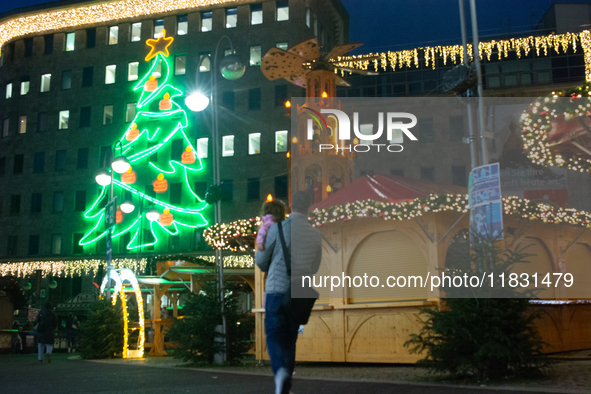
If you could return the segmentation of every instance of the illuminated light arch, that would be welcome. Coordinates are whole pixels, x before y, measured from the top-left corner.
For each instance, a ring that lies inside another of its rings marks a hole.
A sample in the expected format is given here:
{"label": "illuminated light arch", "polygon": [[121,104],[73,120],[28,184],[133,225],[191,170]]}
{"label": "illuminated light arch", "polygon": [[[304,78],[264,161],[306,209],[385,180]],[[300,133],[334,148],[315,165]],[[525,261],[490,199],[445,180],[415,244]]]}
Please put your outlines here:
{"label": "illuminated light arch", "polygon": [[138,347],[137,354],[132,355],[141,359],[144,354],[145,336],[144,321],[143,300],[137,279],[134,273],[129,269],[124,268],[119,270],[111,270],[110,275],[106,275],[103,279],[100,289],[101,295],[106,289],[110,292],[108,278],[115,281],[115,285],[112,298],[112,304],[115,305],[117,298],[117,293],[122,303],[122,310],[124,326],[123,333],[124,337],[122,353],[122,358],[128,358],[132,356],[128,343],[129,337],[129,314],[127,310],[126,294],[127,292],[123,286],[126,281],[131,285],[135,296],[138,308],[138,321],[139,327],[136,329],[139,330]]}

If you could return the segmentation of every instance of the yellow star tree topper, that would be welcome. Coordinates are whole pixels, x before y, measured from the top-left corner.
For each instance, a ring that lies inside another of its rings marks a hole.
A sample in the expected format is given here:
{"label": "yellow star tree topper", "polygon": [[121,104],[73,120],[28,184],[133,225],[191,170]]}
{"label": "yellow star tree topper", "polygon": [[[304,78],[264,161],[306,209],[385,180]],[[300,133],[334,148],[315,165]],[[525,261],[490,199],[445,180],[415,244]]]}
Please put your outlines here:
{"label": "yellow star tree topper", "polygon": [[151,47],[151,49],[147,56],[146,55],[145,61],[148,61],[160,53],[165,57],[169,57],[169,52],[168,48],[172,43],[174,39],[173,37],[166,37],[166,29],[162,29],[162,35],[156,39],[148,39],[146,42],[147,45]]}

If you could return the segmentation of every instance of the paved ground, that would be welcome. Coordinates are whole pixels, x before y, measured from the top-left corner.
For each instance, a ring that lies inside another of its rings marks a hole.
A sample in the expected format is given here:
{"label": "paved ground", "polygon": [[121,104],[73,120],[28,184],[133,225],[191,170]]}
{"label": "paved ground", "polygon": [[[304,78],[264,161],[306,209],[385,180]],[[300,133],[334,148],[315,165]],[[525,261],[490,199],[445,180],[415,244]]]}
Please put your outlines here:
{"label": "paved ground", "polygon": [[[69,358],[67,354],[54,354],[52,364],[37,363],[35,354],[25,355],[0,355],[0,393],[7,393],[164,393],[273,393],[273,379],[268,376],[246,375],[198,370],[186,368],[158,368],[131,363],[113,362],[93,362]],[[372,382],[335,380],[295,379],[293,390],[296,394],[311,393],[367,393],[442,394],[446,393],[475,394],[505,393],[510,394],[542,392],[540,391],[512,391],[482,388],[469,388],[414,385]]]}

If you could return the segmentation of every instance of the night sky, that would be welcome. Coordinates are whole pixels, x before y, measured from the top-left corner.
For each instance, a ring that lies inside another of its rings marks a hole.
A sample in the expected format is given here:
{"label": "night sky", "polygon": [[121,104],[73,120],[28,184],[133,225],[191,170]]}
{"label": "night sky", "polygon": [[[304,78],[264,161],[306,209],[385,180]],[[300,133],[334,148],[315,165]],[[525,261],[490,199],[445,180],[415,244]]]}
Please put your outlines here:
{"label": "night sky", "polygon": [[[350,42],[362,41],[366,44],[352,53],[363,53],[393,50],[409,49],[419,46],[457,44],[461,43],[458,4],[458,0],[341,0],[350,14]],[[519,35],[531,32],[552,3],[552,0],[476,0],[478,16],[479,34],[483,40],[492,37]],[[0,0],[0,14],[14,8],[53,2],[46,0],[20,0],[16,2],[8,0]],[[588,2],[584,0],[572,0],[569,2]],[[468,20],[470,10],[466,10]]]}

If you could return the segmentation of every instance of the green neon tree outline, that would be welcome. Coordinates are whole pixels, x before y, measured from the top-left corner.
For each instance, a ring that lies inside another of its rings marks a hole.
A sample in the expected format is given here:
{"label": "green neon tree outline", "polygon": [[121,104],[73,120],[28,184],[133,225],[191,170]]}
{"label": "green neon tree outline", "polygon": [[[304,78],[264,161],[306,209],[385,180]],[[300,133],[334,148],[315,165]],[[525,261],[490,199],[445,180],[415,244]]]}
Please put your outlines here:
{"label": "green neon tree outline", "polygon": [[[137,113],[119,140],[122,148],[117,145],[115,156],[126,155],[136,175],[136,182],[128,185],[122,181],[122,176],[112,171],[113,178],[114,195],[127,192],[134,196],[147,201],[162,214],[165,208],[174,216],[171,225],[165,226],[158,221],[149,221],[145,216],[147,212],[142,212],[143,221],[139,218],[136,210],[128,214],[122,214],[124,219],[113,228],[112,237],[114,239],[127,233],[131,234],[129,243],[125,246],[129,250],[155,245],[159,239],[158,235],[179,235],[185,229],[193,229],[209,225],[202,212],[209,206],[196,193],[190,180],[203,169],[202,163],[185,131],[188,126],[188,119],[185,110],[175,102],[175,98],[183,96],[183,92],[168,83],[170,76],[170,66],[166,58],[167,53],[159,52],[154,56],[149,70],[138,82],[132,90],[141,92],[139,100],[136,105]],[[104,186],[96,199],[84,214],[85,219],[94,221],[93,226],[82,236],[79,245],[87,245],[98,241],[108,233],[104,230],[105,208],[110,185]],[[189,203],[174,205],[159,197],[169,197],[168,192],[151,195],[141,191],[136,187],[147,186],[152,187],[152,182],[157,179],[159,174],[163,174],[168,183],[168,191],[172,183],[182,183],[182,191],[181,200]],[[150,157],[164,148],[170,146],[174,138],[182,137],[184,152],[189,149],[195,156],[195,162],[190,164],[182,163],[181,157],[171,157],[166,164],[151,161]],[[146,83],[155,72],[160,62],[162,72],[156,89],[150,92],[145,89]],[[157,110],[158,103],[164,98],[168,94],[172,107],[168,110]],[[140,241],[140,232],[148,222],[152,239]],[[135,124],[139,134],[129,142],[127,136]]]}

